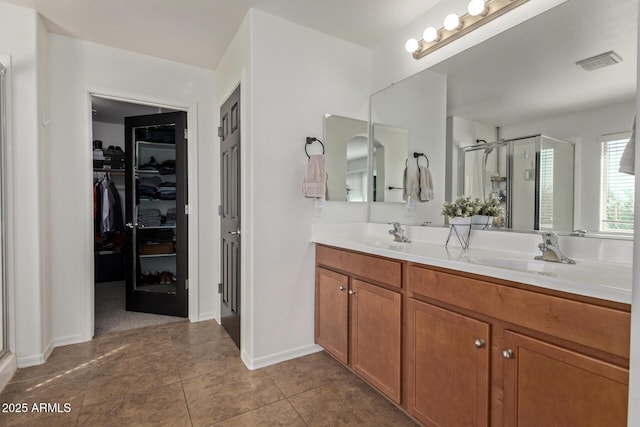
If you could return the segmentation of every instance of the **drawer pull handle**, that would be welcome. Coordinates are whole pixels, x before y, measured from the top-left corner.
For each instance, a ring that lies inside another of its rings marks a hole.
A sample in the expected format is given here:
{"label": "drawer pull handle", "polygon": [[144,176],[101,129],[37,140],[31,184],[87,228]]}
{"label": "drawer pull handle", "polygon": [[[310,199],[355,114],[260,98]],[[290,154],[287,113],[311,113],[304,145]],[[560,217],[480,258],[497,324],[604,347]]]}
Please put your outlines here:
{"label": "drawer pull handle", "polygon": [[474,343],[475,347],[479,349],[485,347],[486,343],[487,342],[483,339],[476,339]]}
{"label": "drawer pull handle", "polygon": [[502,351],[502,354],[505,359],[511,359],[515,357],[515,355],[512,349],[506,349]]}

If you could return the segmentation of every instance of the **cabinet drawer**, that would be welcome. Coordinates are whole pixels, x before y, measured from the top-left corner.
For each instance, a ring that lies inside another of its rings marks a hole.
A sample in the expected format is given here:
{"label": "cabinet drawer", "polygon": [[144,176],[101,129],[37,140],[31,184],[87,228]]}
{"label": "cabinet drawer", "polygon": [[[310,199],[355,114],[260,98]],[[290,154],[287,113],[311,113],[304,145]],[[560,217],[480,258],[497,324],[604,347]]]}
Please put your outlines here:
{"label": "cabinet drawer", "polygon": [[414,265],[408,265],[407,285],[410,295],[422,296],[437,300],[508,322],[538,331],[625,358],[629,358],[630,344],[630,313],[602,306],[544,294],[436,271]]}
{"label": "cabinet drawer", "polygon": [[317,264],[347,272],[351,275],[372,280],[370,281],[381,283],[395,287],[401,288],[401,262],[342,250],[319,245],[316,245],[316,260]]}

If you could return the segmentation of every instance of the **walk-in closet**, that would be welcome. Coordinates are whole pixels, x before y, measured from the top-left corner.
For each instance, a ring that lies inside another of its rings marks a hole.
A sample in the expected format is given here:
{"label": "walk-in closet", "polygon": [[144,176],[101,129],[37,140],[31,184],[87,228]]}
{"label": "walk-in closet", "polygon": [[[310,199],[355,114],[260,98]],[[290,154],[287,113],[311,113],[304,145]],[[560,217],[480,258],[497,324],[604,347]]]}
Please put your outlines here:
{"label": "walk-in closet", "polygon": [[[173,316],[150,313],[159,310],[131,308],[131,300],[142,294],[142,300],[148,305],[149,297],[152,304],[164,304],[175,299],[177,279],[177,203],[183,203],[177,195],[176,158],[180,149],[172,137],[173,123],[159,125],[139,126],[131,131],[131,143],[127,145],[125,118],[172,117],[171,113],[182,114],[170,109],[92,96],[92,120],[94,219],[94,255],[95,335],[158,324],[184,320],[185,313]],[[127,153],[128,145],[133,148],[131,153]]]}

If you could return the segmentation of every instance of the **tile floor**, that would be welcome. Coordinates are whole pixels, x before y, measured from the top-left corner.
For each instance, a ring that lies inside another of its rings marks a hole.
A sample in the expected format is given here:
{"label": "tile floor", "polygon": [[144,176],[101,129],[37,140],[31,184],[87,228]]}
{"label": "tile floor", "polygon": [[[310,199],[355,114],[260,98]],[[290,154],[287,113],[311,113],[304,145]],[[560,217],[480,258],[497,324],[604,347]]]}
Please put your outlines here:
{"label": "tile floor", "polygon": [[[45,364],[19,370],[0,395],[3,410],[16,409],[15,404],[27,404],[28,413],[8,413],[0,411],[0,425],[65,426],[304,426],[415,426],[414,422],[375,391],[324,352],[314,354],[255,371],[248,371],[240,360],[237,349],[221,327],[213,321],[191,323],[187,321],[98,336],[91,342],[56,348]],[[49,411],[33,411],[33,403],[50,403]]]}

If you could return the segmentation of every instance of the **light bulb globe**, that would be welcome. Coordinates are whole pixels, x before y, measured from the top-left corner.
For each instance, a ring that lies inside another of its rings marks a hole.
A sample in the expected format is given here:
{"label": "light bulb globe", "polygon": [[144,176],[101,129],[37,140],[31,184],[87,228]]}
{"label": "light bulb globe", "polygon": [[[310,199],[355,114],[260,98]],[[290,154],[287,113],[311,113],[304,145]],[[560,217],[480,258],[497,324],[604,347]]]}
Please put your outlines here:
{"label": "light bulb globe", "polygon": [[485,0],[471,0],[469,3],[468,7],[468,11],[469,15],[473,16],[477,16],[483,14],[484,11],[485,13]]}
{"label": "light bulb globe", "polygon": [[428,27],[424,30],[423,35],[423,40],[430,43],[438,40],[439,39],[439,35],[437,29],[434,27]]}
{"label": "light bulb globe", "polygon": [[444,28],[449,31],[452,31],[459,28],[460,26],[460,19],[457,14],[453,13],[448,15],[447,15],[444,20]]}
{"label": "light bulb globe", "polygon": [[419,46],[419,42],[414,38],[410,38],[405,44],[405,49],[408,53],[412,53],[418,50]]}

